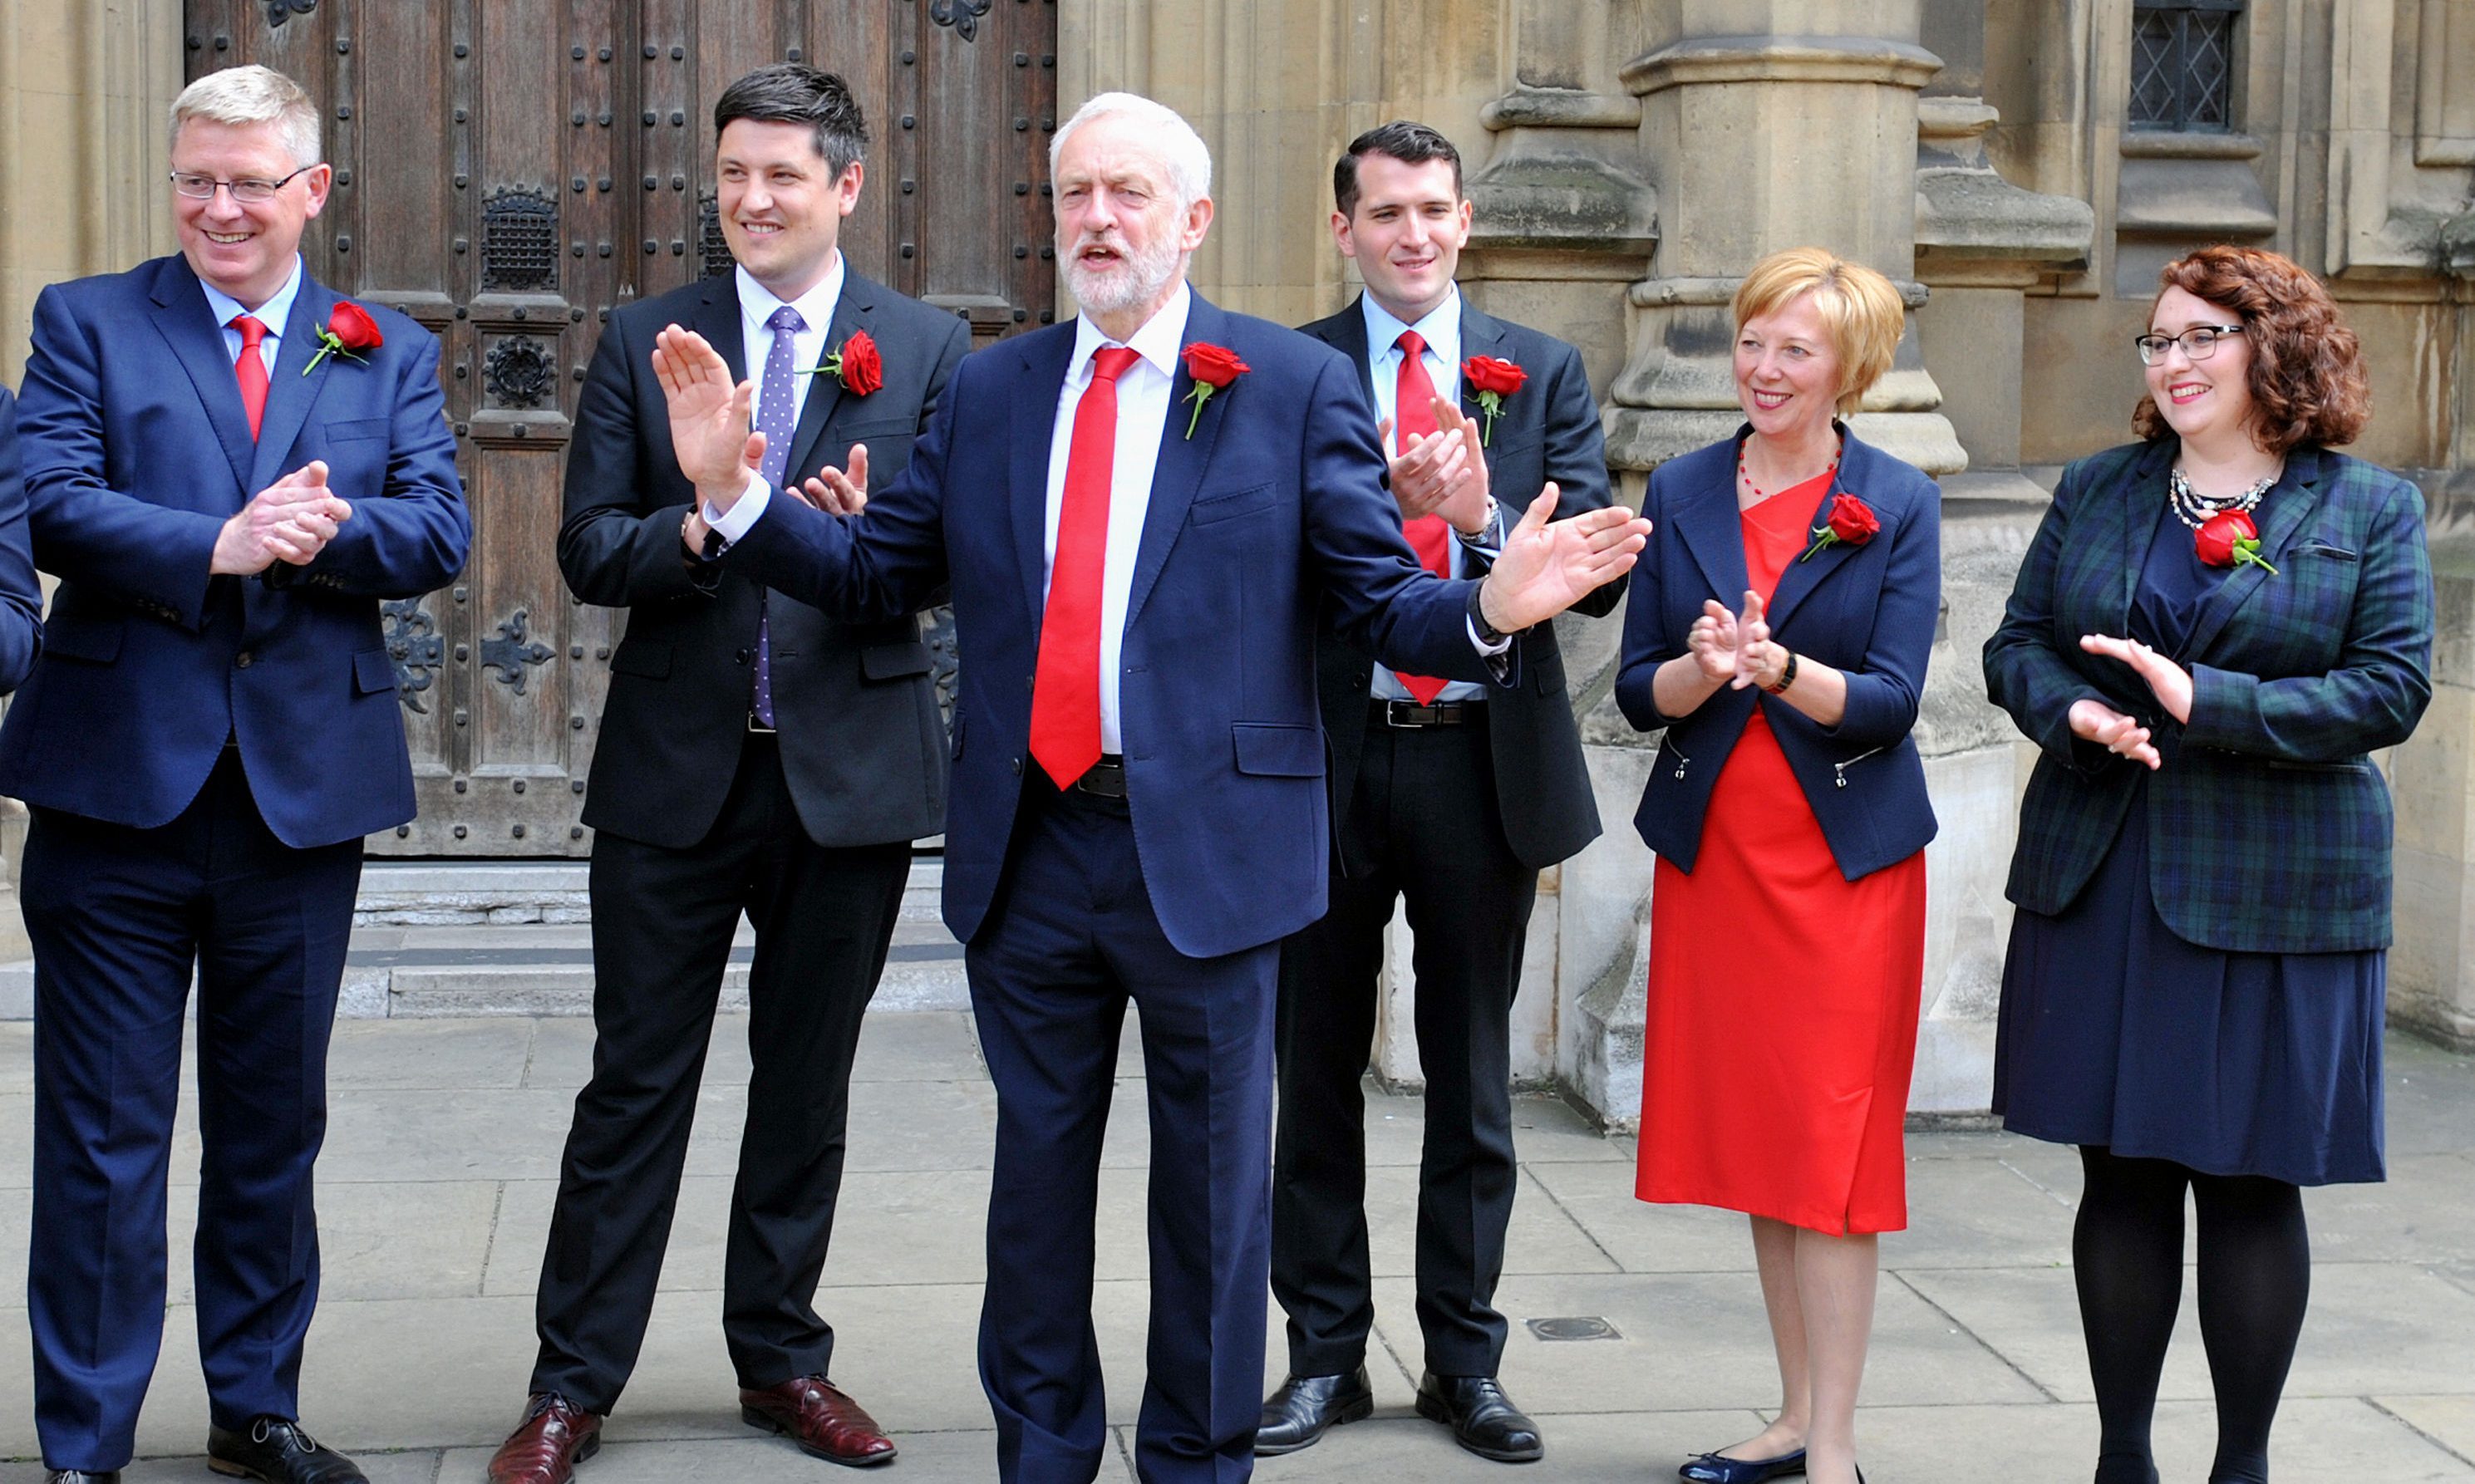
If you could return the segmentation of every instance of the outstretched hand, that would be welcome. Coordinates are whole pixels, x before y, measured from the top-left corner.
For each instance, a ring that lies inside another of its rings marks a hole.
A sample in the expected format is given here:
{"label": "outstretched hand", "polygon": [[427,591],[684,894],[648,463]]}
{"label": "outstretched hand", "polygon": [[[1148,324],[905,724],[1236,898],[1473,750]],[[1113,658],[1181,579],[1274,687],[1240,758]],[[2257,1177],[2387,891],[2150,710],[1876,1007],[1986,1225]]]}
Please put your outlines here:
{"label": "outstretched hand", "polygon": [[2154,746],[2149,730],[2133,719],[2095,700],[2084,698],[2072,702],[2067,717],[2073,736],[2097,743],[2120,755],[2155,770],[2162,766],[2162,758]]}
{"label": "outstretched hand", "polygon": [[847,474],[829,465],[821,469],[819,474],[804,481],[796,491],[803,500],[815,509],[837,516],[859,516],[866,507],[869,477],[868,451],[865,444],[854,444],[849,451]]}
{"label": "outstretched hand", "polygon": [[667,401],[673,443],[683,474],[696,485],[700,501],[712,503],[717,512],[726,511],[750,485],[754,471],[761,466],[766,443],[763,433],[750,430],[753,381],[733,382],[726,362],[701,335],[674,324],[659,331],[651,361]]}
{"label": "outstretched hand", "polygon": [[1593,590],[1629,572],[1646,544],[1653,523],[1621,505],[1587,511],[1562,522],[1550,521],[1560,495],[1556,483],[1548,482],[1510,532],[1481,589],[1481,610],[1491,627],[1509,634],[1555,617]]}

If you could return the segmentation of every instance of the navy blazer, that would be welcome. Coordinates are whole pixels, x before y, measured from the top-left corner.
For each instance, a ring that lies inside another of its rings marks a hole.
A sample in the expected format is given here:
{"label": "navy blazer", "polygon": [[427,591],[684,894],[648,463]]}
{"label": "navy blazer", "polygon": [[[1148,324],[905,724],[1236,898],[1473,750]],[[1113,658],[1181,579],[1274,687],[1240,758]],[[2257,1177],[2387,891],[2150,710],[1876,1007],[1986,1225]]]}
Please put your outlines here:
{"label": "navy blazer", "polygon": [[[1155,912],[1171,945],[1191,958],[1222,955],[1275,941],[1318,918],[1326,909],[1329,825],[1312,652],[1320,599],[1352,641],[1412,672],[1490,681],[1464,623],[1471,585],[1425,573],[1403,537],[1374,421],[1347,357],[1295,331],[1216,308],[1195,295],[1184,340],[1232,348],[1253,369],[1205,403],[1191,439],[1187,436],[1188,375],[1177,372],[1130,594],[1118,684],[1133,829]],[[972,938],[997,892],[1031,758],[1027,740],[1045,580],[1044,523],[1052,429],[1077,330],[1071,321],[974,353],[961,363],[909,467],[850,521],[778,499],[723,560],[774,589],[853,620],[910,612],[949,578],[962,655],[943,881],[943,916],[958,938]]]}
{"label": "navy blazer", "polygon": [[[463,566],[471,532],[437,375],[438,341],[407,316],[366,303],[384,343],[354,358],[331,354],[305,377],[336,297],[305,274],[281,341],[258,438],[253,445],[232,360],[194,272],[179,255],[46,288],[37,299],[20,414],[35,561],[60,577],[37,667],[0,728],[0,791],[35,805],[142,829],[169,823],[198,795],[228,739],[236,739],[258,809],[275,836],[296,848],[346,840],[409,820],[416,806],[393,665],[381,636],[380,600],[418,596],[447,583]],[[279,563],[254,578],[208,574],[221,525],[257,492],[314,459],[327,462],[331,488],[354,508],[335,537],[306,567]]]}
{"label": "navy blazer", "polygon": [[[1568,692],[1566,672],[1554,623],[1541,623],[1520,635],[1513,645],[1511,684],[1491,693],[1484,714],[1504,837],[1515,860],[1540,869],[1575,855],[1603,830]],[[1507,528],[1519,520],[1549,479],[1558,482],[1557,519],[1606,506],[1611,499],[1600,415],[1577,350],[1541,332],[1482,313],[1461,297],[1462,352],[1510,360],[1530,374],[1522,390],[1507,399],[1483,453]],[[1353,828],[1350,805],[1369,718],[1371,659],[1328,628],[1318,636],[1317,660],[1323,719],[1332,752],[1334,812],[1343,873],[1356,877],[1372,866]],[[1363,305],[1355,300],[1343,311],[1300,328],[1349,356],[1372,406],[1374,395]],[[1572,611],[1603,618],[1621,600],[1623,589],[1612,581],[1580,599]],[[1470,417],[1482,418],[1476,388],[1463,377],[1461,404]]]}
{"label": "navy blazer", "polygon": [[[2194,680],[2189,723],[2175,723],[2129,666],[2079,649],[2082,634],[2124,635],[2179,444],[2171,437],[2114,449],[2069,466],[2022,566],[2002,621],[1983,649],[1989,694],[2042,750],[2025,792],[2007,895],[2022,909],[2054,915],[2077,899],[2117,838],[2144,779],[2151,889],[2162,921],[2198,945],[2238,952],[2334,952],[2384,948],[2391,938],[2392,806],[2386,784],[2366,754],[2406,741],[2429,703],[2435,607],[2420,493],[2413,482],[2372,464],[2307,445],[2289,450],[2283,474],[2255,511],[2264,556],[2278,572],[2245,564],[2227,574],[2205,601],[2176,659]],[[2071,734],[2068,709],[2085,696],[2148,725],[2164,765],[2154,772]]]}
{"label": "navy blazer", "polygon": [[5,386],[0,386],[0,693],[12,692],[27,678],[39,652],[42,596],[31,554],[19,454],[14,398]]}
{"label": "navy blazer", "polygon": [[1766,611],[1775,641],[1847,676],[1847,703],[1840,724],[1827,728],[1755,688],[1722,689],[1684,718],[1668,718],[1653,702],[1653,676],[1659,664],[1685,652],[1688,630],[1709,598],[1739,609],[1748,582],[1736,485],[1737,450],[1750,426],[1734,437],[1662,464],[1652,475],[1643,512],[1656,523],[1649,547],[1633,572],[1616,695],[1623,712],[1637,729],[1667,728],[1634,823],[1651,849],[1687,872],[1693,868],[1713,787],[1754,705],[1760,705],[1846,879],[1853,880],[1906,859],[1933,839],[1937,828],[1912,735],[1940,608],[1940,490],[1926,474],[1845,431],[1840,471],[1807,524],[1819,526],[1833,496],[1851,494],[1873,508],[1881,529],[1864,546],[1837,543],[1785,567]]}

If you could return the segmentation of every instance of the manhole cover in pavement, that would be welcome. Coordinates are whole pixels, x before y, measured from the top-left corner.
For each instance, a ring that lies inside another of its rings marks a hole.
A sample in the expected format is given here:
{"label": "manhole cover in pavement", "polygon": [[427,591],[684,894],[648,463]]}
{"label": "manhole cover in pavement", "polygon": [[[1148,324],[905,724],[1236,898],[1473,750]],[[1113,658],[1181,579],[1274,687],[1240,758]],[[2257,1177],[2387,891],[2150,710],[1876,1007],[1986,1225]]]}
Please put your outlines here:
{"label": "manhole cover in pavement", "polygon": [[1526,1324],[1535,1337],[1543,1341],[1585,1341],[1621,1339],[1620,1332],[1605,1318],[1591,1316],[1575,1316],[1531,1319]]}

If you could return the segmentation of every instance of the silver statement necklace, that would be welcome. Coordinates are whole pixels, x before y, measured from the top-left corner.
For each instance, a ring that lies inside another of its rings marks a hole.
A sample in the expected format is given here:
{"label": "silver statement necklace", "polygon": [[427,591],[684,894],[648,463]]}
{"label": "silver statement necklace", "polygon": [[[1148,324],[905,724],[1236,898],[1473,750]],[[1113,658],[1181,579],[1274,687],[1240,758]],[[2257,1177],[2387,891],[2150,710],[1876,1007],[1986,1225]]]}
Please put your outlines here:
{"label": "silver statement necklace", "polygon": [[2169,503],[2177,519],[2188,527],[2196,531],[2212,517],[2228,512],[2250,513],[2282,475],[2282,465],[2237,495],[2223,498],[2203,497],[2196,492],[2179,466],[2169,474]]}

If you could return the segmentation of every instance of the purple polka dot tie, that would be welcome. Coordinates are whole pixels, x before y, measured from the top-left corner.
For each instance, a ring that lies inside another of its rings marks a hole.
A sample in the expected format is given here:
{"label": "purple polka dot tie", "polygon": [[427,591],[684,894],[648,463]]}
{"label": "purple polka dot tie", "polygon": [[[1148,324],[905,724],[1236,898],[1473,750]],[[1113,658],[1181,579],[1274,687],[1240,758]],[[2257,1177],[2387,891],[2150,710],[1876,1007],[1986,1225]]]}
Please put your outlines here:
{"label": "purple polka dot tie", "polygon": [[[806,328],[801,316],[790,305],[782,305],[766,320],[772,338],[759,390],[755,424],[767,440],[759,473],[780,495],[796,426],[795,398],[796,368],[794,336]],[[757,723],[769,729],[775,725],[770,661],[770,626],[767,590],[760,586],[760,610],[750,710]]]}

